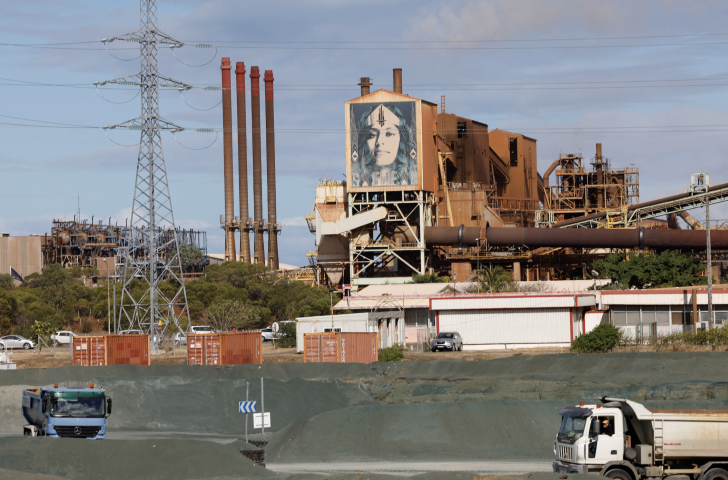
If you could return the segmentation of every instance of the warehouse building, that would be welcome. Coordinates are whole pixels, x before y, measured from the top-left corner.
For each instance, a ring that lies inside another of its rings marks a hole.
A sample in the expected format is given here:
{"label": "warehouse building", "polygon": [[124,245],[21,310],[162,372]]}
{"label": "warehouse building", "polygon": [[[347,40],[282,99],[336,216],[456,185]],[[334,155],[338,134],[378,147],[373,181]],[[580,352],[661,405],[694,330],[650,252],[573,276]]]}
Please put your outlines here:
{"label": "warehouse building", "polygon": [[398,344],[404,344],[405,335],[404,316],[401,310],[380,311],[348,314],[307,317],[296,318],[297,326],[297,352],[302,354],[304,346],[304,334],[333,332],[354,333],[377,333],[377,347],[381,349]]}
{"label": "warehouse building", "polygon": [[568,347],[575,338],[590,331],[604,319],[604,312],[585,313],[596,305],[595,293],[578,292],[576,293],[517,293],[457,296],[446,296],[430,299],[430,310],[434,313],[437,332],[458,332],[463,338],[464,350],[481,350],[550,347]]}
{"label": "warehouse building", "polygon": [[[665,334],[709,327],[707,289],[677,289],[606,291],[601,292],[601,306],[609,309],[609,321],[630,337]],[[713,289],[713,319],[717,327],[728,322],[728,289]]]}

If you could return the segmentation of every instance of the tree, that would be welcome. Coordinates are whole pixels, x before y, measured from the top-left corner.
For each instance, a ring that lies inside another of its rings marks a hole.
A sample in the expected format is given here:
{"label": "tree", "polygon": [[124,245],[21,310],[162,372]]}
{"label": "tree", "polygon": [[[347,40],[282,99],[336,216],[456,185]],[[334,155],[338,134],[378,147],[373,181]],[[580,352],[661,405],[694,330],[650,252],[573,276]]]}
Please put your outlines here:
{"label": "tree", "polygon": [[412,283],[448,283],[450,280],[450,278],[446,276],[444,277],[438,277],[438,273],[432,272],[434,273],[426,273],[422,275],[416,274],[412,274]]}
{"label": "tree", "polygon": [[11,275],[7,274],[0,274],[0,289],[9,289],[14,287],[13,277]]}
{"label": "tree", "polygon": [[[51,343],[50,342],[50,337],[55,331],[54,326],[47,322],[36,321],[32,324],[31,329],[32,340],[36,341],[39,338],[43,339],[47,344]],[[38,347],[40,352],[42,344],[39,341]]]}
{"label": "tree", "polygon": [[495,268],[483,269],[480,275],[479,280],[482,290],[487,293],[492,293],[501,292],[512,288],[512,277],[502,267],[496,266]]}
{"label": "tree", "polygon": [[611,279],[614,284],[618,284],[624,287],[635,287],[639,288],[665,286],[678,287],[706,283],[707,279],[701,276],[706,266],[675,250],[667,250],[657,255],[648,253],[638,255],[612,254],[593,263],[592,269],[599,272],[599,277]]}
{"label": "tree", "polygon": [[184,271],[189,271],[195,267],[199,267],[203,265],[205,260],[204,252],[196,246],[182,241],[179,246],[180,260]]}
{"label": "tree", "polygon": [[41,292],[41,297],[43,301],[57,312],[60,312],[65,303],[66,298],[68,295],[68,290],[67,286],[70,280],[68,272],[59,264],[50,264],[44,268],[41,278],[40,284]]}
{"label": "tree", "polygon": [[229,331],[233,328],[248,328],[259,323],[260,319],[260,314],[256,309],[236,300],[220,299],[213,302],[208,311],[208,323],[215,331],[225,332]]}

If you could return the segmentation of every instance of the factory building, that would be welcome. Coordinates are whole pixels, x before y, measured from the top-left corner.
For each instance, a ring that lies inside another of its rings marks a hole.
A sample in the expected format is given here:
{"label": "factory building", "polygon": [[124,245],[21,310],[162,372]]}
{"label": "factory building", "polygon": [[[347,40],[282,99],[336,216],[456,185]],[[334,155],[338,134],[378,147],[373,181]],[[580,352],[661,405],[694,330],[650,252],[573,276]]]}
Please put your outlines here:
{"label": "factory building", "polygon": [[13,237],[6,233],[0,233],[0,274],[10,274],[11,268],[23,278],[30,274],[40,272],[43,266],[42,259],[42,249],[44,237],[38,236],[17,236]]}

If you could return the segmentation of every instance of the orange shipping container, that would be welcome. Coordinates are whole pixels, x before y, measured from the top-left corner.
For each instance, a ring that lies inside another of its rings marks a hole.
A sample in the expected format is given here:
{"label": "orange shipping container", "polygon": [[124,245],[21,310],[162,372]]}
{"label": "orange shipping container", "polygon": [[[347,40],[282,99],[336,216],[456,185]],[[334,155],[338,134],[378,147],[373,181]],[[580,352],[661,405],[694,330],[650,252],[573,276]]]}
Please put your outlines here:
{"label": "orange shipping container", "polygon": [[258,332],[233,332],[220,334],[220,363],[226,365],[249,364],[262,364],[262,335]]}
{"label": "orange shipping container", "polygon": [[83,366],[102,366],[106,365],[106,347],[105,336],[77,336],[73,338],[73,361],[74,365]]}
{"label": "orange shipping container", "polygon": [[361,363],[368,364],[378,360],[377,337],[377,333],[346,333],[342,332],[340,334],[340,359],[341,363]]}
{"label": "orange shipping container", "polygon": [[304,363],[371,363],[378,360],[377,333],[314,333],[312,334],[304,334]]}
{"label": "orange shipping container", "polygon": [[187,334],[188,365],[220,365],[220,334]]}
{"label": "orange shipping container", "polygon": [[105,336],[106,340],[107,365],[150,365],[150,335],[109,335]]}

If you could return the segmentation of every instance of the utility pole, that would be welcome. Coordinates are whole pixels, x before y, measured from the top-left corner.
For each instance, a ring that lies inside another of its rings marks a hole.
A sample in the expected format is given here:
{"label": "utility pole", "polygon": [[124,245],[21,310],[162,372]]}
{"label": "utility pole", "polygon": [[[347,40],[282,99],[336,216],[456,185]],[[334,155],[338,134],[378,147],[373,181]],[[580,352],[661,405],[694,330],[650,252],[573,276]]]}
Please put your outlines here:
{"label": "utility pole", "polygon": [[[173,133],[184,129],[160,117],[159,109],[159,88],[173,88],[183,91],[193,87],[158,73],[158,45],[167,45],[171,48],[181,48],[183,43],[157,30],[157,0],[140,0],[140,30],[102,41],[106,43],[118,40],[138,43],[140,47],[141,68],[140,73],[104,82],[95,82],[96,86],[108,83],[139,86],[142,112],[140,117],[117,125],[105,126],[104,129],[125,128],[141,131],[135,186],[129,233],[123,263],[123,276],[119,323],[123,317],[129,322],[129,328],[137,328],[152,335],[152,350],[157,350],[170,322],[181,332],[179,321],[185,315],[189,322],[189,311],[179,251],[179,240],[175,225],[160,132],[167,129]],[[174,279],[178,286],[169,298],[160,290],[160,283],[167,279]],[[131,285],[134,280],[142,282],[145,288],[144,293],[136,298],[132,296]]]}
{"label": "utility pole", "polygon": [[714,323],[713,315],[712,292],[712,270],[711,247],[710,222],[709,209],[710,200],[708,199],[709,186],[706,181],[705,191],[706,231],[706,243],[707,271],[707,283],[708,287],[707,291],[708,299],[708,312],[709,328],[713,329]]}

